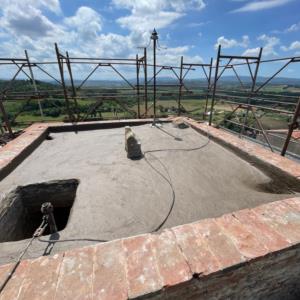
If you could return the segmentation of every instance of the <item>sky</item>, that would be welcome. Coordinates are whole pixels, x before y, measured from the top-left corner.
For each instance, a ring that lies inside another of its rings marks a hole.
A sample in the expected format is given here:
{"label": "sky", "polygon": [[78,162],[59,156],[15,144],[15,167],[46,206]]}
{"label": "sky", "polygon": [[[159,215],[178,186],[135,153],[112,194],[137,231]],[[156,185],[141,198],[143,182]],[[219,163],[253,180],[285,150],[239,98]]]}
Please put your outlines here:
{"label": "sky", "polygon": [[[24,57],[24,49],[27,49],[31,59],[40,61],[55,60],[54,44],[56,41],[62,51],[68,51],[71,56],[112,57],[133,57],[142,51],[137,47],[149,46],[149,58],[151,54],[150,34],[155,26],[159,36],[158,63],[173,65],[180,65],[180,56],[184,56],[184,62],[209,62],[210,58],[215,58],[217,53],[217,45],[222,44],[222,53],[241,55],[256,55],[260,46],[264,47],[263,54],[264,59],[293,56],[300,55],[300,0],[139,0],[0,0],[0,57]],[[300,63],[295,63],[280,75],[300,78]],[[279,62],[262,67],[261,75],[270,74],[280,67]],[[77,66],[75,76],[79,77],[87,71],[85,66]],[[241,70],[242,75],[246,75],[246,70]],[[5,73],[1,68],[0,72]]]}

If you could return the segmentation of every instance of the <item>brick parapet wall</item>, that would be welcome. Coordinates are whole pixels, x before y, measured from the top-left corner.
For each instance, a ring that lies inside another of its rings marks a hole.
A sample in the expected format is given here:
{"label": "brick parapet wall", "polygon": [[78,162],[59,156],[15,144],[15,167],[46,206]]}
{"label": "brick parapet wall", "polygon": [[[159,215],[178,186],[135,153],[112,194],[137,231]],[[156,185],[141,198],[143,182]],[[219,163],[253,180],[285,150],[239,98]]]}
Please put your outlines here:
{"label": "brick parapet wall", "polygon": [[274,170],[280,171],[283,174],[287,175],[291,178],[296,178],[300,179],[300,164],[296,163],[296,162],[284,157],[277,153],[274,153],[260,145],[230,133],[223,130],[215,128],[204,123],[199,123],[192,119],[185,118],[186,123],[188,123],[191,127],[205,135],[208,133],[211,138],[217,142],[233,150],[247,159],[255,162],[261,165],[268,166]]}
{"label": "brick parapet wall", "polygon": [[[293,198],[261,205],[253,209],[247,209],[225,215],[219,218],[202,220],[198,222],[167,229],[158,234],[146,234],[122,239],[68,251],[52,256],[22,261],[12,278],[1,295],[0,299],[109,299],[203,299],[275,299],[285,296],[296,299],[300,292],[299,280],[300,276],[300,198]],[[12,265],[2,265],[0,269],[0,282],[4,279]]]}

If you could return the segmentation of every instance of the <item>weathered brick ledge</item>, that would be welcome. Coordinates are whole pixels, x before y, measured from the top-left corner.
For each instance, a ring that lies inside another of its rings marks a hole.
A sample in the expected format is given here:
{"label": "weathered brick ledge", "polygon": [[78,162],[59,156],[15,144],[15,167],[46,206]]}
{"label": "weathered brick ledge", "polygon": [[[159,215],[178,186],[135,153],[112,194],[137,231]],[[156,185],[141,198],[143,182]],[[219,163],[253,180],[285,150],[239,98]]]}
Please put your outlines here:
{"label": "weathered brick ledge", "polygon": [[221,144],[229,148],[233,149],[236,153],[241,155],[245,158],[249,160],[254,161],[261,165],[272,167],[274,171],[278,171],[284,174],[294,178],[300,178],[300,164],[287,158],[280,155],[280,154],[271,152],[269,149],[266,149],[260,145],[245,139],[242,139],[235,135],[220,129],[215,128],[204,123],[199,123],[192,119],[186,118],[185,117],[185,121],[193,128],[204,134],[208,132],[212,139]]}
{"label": "weathered brick ledge", "polygon": [[[246,209],[214,219],[206,219],[198,222],[167,229],[158,234],[147,234],[113,241],[68,251],[49,257],[44,256],[33,260],[23,260],[20,265],[2,293],[0,299],[39,299],[109,299],[136,299],[141,297],[145,299],[203,299],[264,299],[273,295],[279,296],[281,292],[292,293],[300,292],[299,284],[300,272],[300,198],[293,198],[262,205],[253,209]],[[11,265],[2,265],[0,269],[0,282],[7,274]]]}

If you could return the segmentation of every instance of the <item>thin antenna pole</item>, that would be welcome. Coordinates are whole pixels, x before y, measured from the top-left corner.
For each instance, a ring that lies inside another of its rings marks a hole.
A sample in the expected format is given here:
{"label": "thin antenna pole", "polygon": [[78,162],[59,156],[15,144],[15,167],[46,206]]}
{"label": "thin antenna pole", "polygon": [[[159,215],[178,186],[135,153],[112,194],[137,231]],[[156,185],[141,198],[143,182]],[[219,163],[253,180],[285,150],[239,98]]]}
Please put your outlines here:
{"label": "thin antenna pole", "polygon": [[157,45],[158,35],[155,29],[154,29],[152,33],[151,38],[153,41],[153,106],[154,118],[154,122],[155,124],[156,114],[156,74],[156,49]]}

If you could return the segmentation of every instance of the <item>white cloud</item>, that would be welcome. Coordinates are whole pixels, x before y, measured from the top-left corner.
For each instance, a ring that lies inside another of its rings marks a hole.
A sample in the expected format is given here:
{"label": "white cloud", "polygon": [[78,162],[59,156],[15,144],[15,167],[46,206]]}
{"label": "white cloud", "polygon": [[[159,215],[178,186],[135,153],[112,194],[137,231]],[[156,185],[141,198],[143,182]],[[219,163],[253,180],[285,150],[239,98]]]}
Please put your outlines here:
{"label": "white cloud", "polygon": [[[152,32],[153,28],[160,29],[165,28],[173,24],[190,10],[203,10],[206,5],[204,0],[167,0],[163,1],[159,0],[154,0],[150,1],[146,0],[112,0],[114,7],[121,9],[126,9],[130,11],[128,15],[121,17],[116,20],[121,27],[129,29],[128,42],[132,48],[139,46],[146,46],[149,42],[150,33]],[[179,64],[178,59],[180,55],[187,54],[186,48],[176,47],[174,48],[169,48],[165,51],[161,51],[158,55],[162,57],[164,64],[168,62]],[[196,60],[203,59],[198,56],[193,56]]]}
{"label": "white cloud", "polygon": [[281,50],[285,51],[300,50],[300,41],[296,41],[292,42],[289,46],[285,47],[287,46],[281,46]]}
{"label": "white cloud", "polygon": [[119,8],[123,8],[131,10],[134,12],[138,12],[143,14],[146,13],[153,13],[164,10],[174,10],[178,12],[182,12],[193,9],[200,10],[204,9],[207,6],[203,0],[163,0],[165,1],[157,0],[151,0],[153,1],[145,0],[112,0],[115,7]]}
{"label": "white cloud", "polygon": [[134,14],[127,16],[119,18],[117,21],[122,27],[127,28],[132,31],[143,32],[148,32],[154,28],[159,29],[163,28],[169,25],[179,18],[183,16],[183,14],[176,12],[167,12],[161,11],[159,12],[158,12],[154,15],[148,14],[150,15],[142,15],[134,13]]}
{"label": "white cloud", "polygon": [[159,0],[154,0],[150,1],[146,0],[112,0],[114,6],[121,9],[126,9],[130,10],[130,14],[124,17],[120,17],[117,21],[122,27],[127,28],[132,31],[141,32],[148,32],[154,28],[154,27],[158,29],[166,27],[173,23],[178,19],[185,15],[186,12],[190,10],[200,10],[204,9],[206,5],[203,0],[167,0],[163,1]]}
{"label": "white cloud", "polygon": [[[200,10],[205,7],[205,3],[199,0],[179,1],[160,1],[156,0],[150,1],[143,0],[137,1],[114,0],[114,5],[130,10],[127,16],[119,18],[117,22],[123,27],[129,30],[128,34],[101,33],[104,26],[103,18],[98,12],[87,6],[79,7],[73,16],[63,17],[60,6],[59,0],[0,0],[0,21],[2,25],[0,32],[1,39],[0,48],[0,57],[24,57],[24,49],[28,50],[32,61],[36,60],[43,61],[55,61],[54,42],[58,43],[61,52],[68,50],[71,56],[92,57],[135,57],[138,46],[146,46],[150,40],[150,33],[154,26],[158,28],[164,28],[172,24],[189,10],[194,9]],[[171,47],[158,52],[158,63],[179,65],[180,56],[184,54],[185,60],[202,62],[202,58],[198,55],[188,56],[191,46]],[[80,77],[90,68],[86,65],[74,65],[74,76]],[[45,69],[59,78],[57,65],[49,65]],[[49,11],[57,15],[56,22],[52,21],[51,15],[47,17]]]}
{"label": "white cloud", "polygon": [[225,48],[242,47],[248,47],[249,41],[249,37],[246,35],[244,35],[241,41],[238,41],[234,39],[228,39],[223,36],[222,36],[218,38],[216,43],[214,46],[215,49],[217,49],[220,44],[223,48]]}
{"label": "white cloud", "polygon": [[37,1],[29,0],[20,1],[14,0],[9,1],[7,0],[0,0],[0,7],[2,11],[2,15],[0,19],[2,26],[2,30],[12,35],[22,35],[30,37],[35,38],[48,35],[52,31],[54,31],[56,26],[43,14],[42,10],[49,10],[56,13],[60,13],[60,6],[58,0],[52,0],[48,1],[44,0],[35,0]]}
{"label": "white cloud", "polygon": [[258,56],[260,49],[259,47],[255,47],[257,48],[252,48],[248,49],[245,51],[244,52],[242,55],[245,56]]}
{"label": "white cloud", "polygon": [[279,54],[275,51],[274,47],[280,44],[280,39],[276,37],[266,35],[265,33],[257,38],[258,40],[264,42],[263,49],[263,55],[268,56],[272,55],[275,56]]}
{"label": "white cloud", "polygon": [[193,23],[189,23],[185,26],[192,28],[199,27],[201,27],[209,23],[210,22],[191,22]]}
{"label": "white cloud", "polygon": [[180,57],[184,55],[184,61],[187,62],[202,63],[203,61],[202,57],[198,56],[199,55],[193,56],[188,55],[190,48],[189,46],[182,46],[180,47],[176,47],[163,49],[159,51],[157,59],[158,59],[158,64],[179,66],[180,62]]}
{"label": "white cloud", "polygon": [[[269,36],[265,34],[261,35],[256,39],[260,42],[262,42],[263,50],[262,55],[265,56],[274,56],[278,55],[278,54],[275,49],[276,46],[280,44],[280,39],[276,37],[272,36]],[[243,55],[248,56],[256,56],[259,54],[260,48],[261,47],[253,47],[255,48],[250,48],[245,51],[244,51]]]}
{"label": "white cloud", "polygon": [[269,9],[276,7],[282,6],[290,2],[295,1],[293,0],[260,0],[262,1],[256,0],[258,1],[251,1],[248,3],[239,8],[232,11],[233,12],[235,13],[240,12],[251,12]]}
{"label": "white cloud", "polygon": [[272,33],[277,34],[289,33],[296,32],[300,30],[300,22],[296,23],[295,23],[290,26],[287,28],[283,30],[273,30]]}
{"label": "white cloud", "polygon": [[4,11],[8,9],[12,12],[14,11],[21,10],[25,13],[30,14],[32,9],[34,10],[39,9],[43,9],[51,11],[57,14],[61,14],[61,9],[59,0],[21,0],[23,1],[17,0],[0,0],[0,6]]}
{"label": "white cloud", "polygon": [[291,32],[295,32],[300,30],[300,21],[299,23],[291,25],[290,27],[285,30],[285,32],[289,32],[287,33]]}
{"label": "white cloud", "polygon": [[71,17],[69,17],[64,20],[65,24],[66,24],[72,28],[75,28],[82,38],[89,40],[90,39],[97,37],[98,33],[101,31],[102,27],[102,19],[100,15],[94,10],[91,8],[85,6],[81,6],[83,7],[78,8],[75,15]]}

